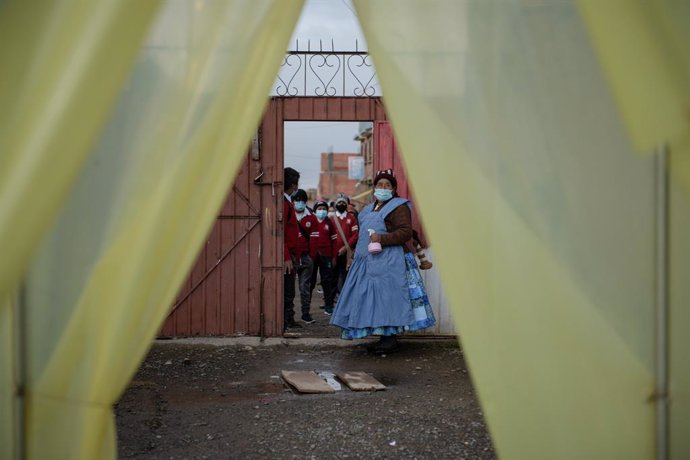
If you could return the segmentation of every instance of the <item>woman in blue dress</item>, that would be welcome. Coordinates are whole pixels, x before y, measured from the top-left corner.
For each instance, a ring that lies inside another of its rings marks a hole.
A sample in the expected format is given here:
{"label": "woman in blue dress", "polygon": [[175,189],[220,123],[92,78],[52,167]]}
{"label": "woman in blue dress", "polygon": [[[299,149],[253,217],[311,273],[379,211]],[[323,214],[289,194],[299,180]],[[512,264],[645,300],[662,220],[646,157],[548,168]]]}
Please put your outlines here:
{"label": "woman in blue dress", "polygon": [[[374,180],[374,202],[365,207],[359,215],[359,237],[355,250],[354,258],[330,323],[342,329],[342,338],[349,340],[379,335],[381,340],[368,349],[376,353],[390,353],[398,350],[397,334],[422,329],[435,325],[435,319],[417,265],[414,254],[408,251],[406,244],[412,237],[410,201],[396,194],[397,182],[391,169],[378,172]],[[371,241],[381,243],[382,251],[378,253],[369,253],[368,246]]]}

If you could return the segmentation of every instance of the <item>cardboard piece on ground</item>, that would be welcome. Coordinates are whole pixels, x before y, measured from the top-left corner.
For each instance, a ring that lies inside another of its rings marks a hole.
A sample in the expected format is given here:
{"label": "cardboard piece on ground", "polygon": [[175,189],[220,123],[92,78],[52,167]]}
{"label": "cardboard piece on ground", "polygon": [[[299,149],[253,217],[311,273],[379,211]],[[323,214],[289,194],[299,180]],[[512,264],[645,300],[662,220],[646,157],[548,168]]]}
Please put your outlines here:
{"label": "cardboard piece on ground", "polygon": [[281,374],[284,380],[291,386],[301,393],[333,393],[336,391],[322,379],[313,371],[290,371],[282,370]]}
{"label": "cardboard piece on ground", "polygon": [[352,391],[372,391],[385,390],[386,386],[381,383],[367,373],[358,371],[356,372],[345,372],[336,374]]}

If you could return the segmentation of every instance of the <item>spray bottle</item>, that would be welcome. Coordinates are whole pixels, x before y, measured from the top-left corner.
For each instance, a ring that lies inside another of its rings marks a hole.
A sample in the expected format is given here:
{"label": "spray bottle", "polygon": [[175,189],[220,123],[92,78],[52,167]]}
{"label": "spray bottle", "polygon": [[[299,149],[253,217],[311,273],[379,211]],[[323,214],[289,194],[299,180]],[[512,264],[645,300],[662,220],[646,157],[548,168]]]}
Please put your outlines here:
{"label": "spray bottle", "polygon": [[[381,252],[382,250],[382,246],[380,242],[372,242],[370,241],[368,245],[368,252],[371,254],[376,254]],[[374,229],[368,229],[368,232],[370,239],[372,235],[376,233]]]}

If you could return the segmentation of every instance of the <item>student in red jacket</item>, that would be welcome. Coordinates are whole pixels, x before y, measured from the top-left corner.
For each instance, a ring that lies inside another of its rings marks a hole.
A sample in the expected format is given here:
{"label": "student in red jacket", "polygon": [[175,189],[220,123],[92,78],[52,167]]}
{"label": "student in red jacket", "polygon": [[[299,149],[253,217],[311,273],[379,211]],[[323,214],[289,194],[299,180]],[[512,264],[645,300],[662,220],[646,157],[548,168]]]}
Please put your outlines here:
{"label": "student in red jacket", "polygon": [[328,216],[328,204],[324,201],[317,201],[314,206],[314,215],[301,220],[304,228],[309,230],[310,234],[310,251],[314,266],[312,273],[311,284],[311,292],[316,285],[317,269],[320,274],[322,287],[324,291],[325,313],[330,316],[333,313],[335,293],[335,287],[332,276],[333,266],[333,260],[335,256],[334,247],[336,236],[335,229],[333,223]]}
{"label": "student in red jacket", "polygon": [[298,184],[300,176],[299,172],[290,167],[284,168],[284,198],[283,202],[284,242],[284,328],[302,327],[294,319],[295,276],[296,273],[295,268],[298,258],[298,253],[297,241],[299,230],[299,223],[292,203],[291,196],[298,188]]}
{"label": "student in red jacket", "polygon": [[307,206],[307,193],[303,190],[299,188],[292,196],[292,200],[296,216],[299,223],[299,229],[296,242],[296,269],[300,296],[302,321],[307,324],[311,324],[315,322],[310,314],[311,294],[311,282],[313,267],[313,262],[311,258],[310,251],[309,237],[310,235],[309,228],[304,225],[310,221],[309,215],[313,219],[313,215]]}
{"label": "student in red jacket", "polygon": [[[336,225],[336,242],[334,248],[336,255],[336,261],[334,267],[333,277],[336,291],[336,295],[340,293],[346,277],[348,268],[347,249],[354,251],[358,238],[359,227],[358,226],[358,221],[354,214],[348,212],[349,199],[345,194],[339,193],[335,201],[335,216],[333,220]],[[342,236],[346,237],[344,242]],[[341,230],[343,234],[341,237]]]}

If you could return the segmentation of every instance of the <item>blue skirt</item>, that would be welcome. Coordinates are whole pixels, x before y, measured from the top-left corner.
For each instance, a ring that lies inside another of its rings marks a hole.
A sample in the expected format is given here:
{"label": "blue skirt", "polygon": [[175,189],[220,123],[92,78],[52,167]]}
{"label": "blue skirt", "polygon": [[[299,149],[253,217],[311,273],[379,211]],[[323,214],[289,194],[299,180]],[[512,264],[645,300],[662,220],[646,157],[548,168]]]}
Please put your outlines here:
{"label": "blue skirt", "polygon": [[[342,339],[350,340],[363,338],[371,335],[378,336],[387,336],[400,334],[404,332],[420,330],[433,326],[436,322],[417,264],[415,257],[413,253],[405,253],[404,255],[406,266],[406,283],[410,299],[410,307],[412,311],[414,319],[412,323],[404,326],[387,326],[355,328],[343,328],[341,335]],[[335,313],[337,316],[337,307]]]}

